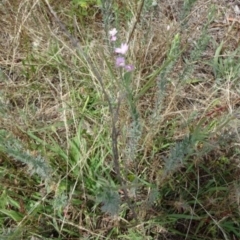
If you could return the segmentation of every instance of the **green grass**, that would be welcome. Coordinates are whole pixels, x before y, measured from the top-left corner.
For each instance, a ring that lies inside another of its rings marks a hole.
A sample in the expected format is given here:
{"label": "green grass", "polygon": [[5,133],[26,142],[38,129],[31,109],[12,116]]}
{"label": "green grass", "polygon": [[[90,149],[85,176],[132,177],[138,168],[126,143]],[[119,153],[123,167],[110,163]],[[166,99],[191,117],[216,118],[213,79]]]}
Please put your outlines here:
{"label": "green grass", "polygon": [[[60,1],[56,4],[48,0],[34,3],[17,1],[6,1],[0,5],[0,12],[2,16],[1,32],[5,39],[1,40],[0,89],[0,239],[66,239],[167,239],[171,240],[178,239],[240,239],[240,230],[239,133],[239,50],[236,36],[238,29],[235,23],[223,22],[228,7],[225,2],[213,5],[208,1],[185,1],[182,5],[176,0],[173,6],[158,0],[158,5],[152,7],[152,1]],[[118,29],[116,46],[124,42],[130,43],[125,62],[134,65],[134,71],[128,72],[115,66],[114,43],[110,42],[108,32],[112,28]],[[215,31],[217,22],[222,22],[223,27]]]}

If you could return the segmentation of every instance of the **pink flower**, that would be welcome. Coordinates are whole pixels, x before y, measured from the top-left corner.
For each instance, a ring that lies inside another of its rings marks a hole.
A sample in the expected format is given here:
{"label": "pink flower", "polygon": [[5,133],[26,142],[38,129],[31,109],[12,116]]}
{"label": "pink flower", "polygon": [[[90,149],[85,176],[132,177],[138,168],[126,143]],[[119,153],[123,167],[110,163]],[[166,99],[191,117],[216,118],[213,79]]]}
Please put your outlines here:
{"label": "pink flower", "polygon": [[117,37],[115,36],[110,36],[110,41],[112,41],[112,42],[117,40]]}
{"label": "pink flower", "polygon": [[132,65],[125,65],[125,70],[128,72],[130,72],[134,70],[134,66]]}
{"label": "pink flower", "polygon": [[123,55],[126,54],[127,50],[128,52],[128,45],[126,43],[122,43],[120,48],[116,48],[115,51],[116,53],[123,54]]}
{"label": "pink flower", "polygon": [[117,32],[116,28],[113,28],[113,29],[109,31],[109,34],[111,37],[116,35],[117,33]]}
{"label": "pink flower", "polygon": [[116,41],[117,40],[116,33],[117,35],[117,31],[116,28],[113,28],[113,29],[109,31],[110,39],[110,41]]}
{"label": "pink flower", "polygon": [[125,58],[123,57],[117,57],[116,60],[116,66],[119,67],[124,67],[125,65]]}

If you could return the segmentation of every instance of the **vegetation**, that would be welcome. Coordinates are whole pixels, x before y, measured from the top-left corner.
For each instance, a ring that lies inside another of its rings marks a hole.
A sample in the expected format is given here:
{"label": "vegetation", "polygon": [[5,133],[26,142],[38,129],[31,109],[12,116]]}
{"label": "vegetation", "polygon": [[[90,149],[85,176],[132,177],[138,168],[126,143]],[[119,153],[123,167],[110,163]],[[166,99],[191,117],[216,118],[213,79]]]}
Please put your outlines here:
{"label": "vegetation", "polygon": [[237,7],[227,1],[174,0],[170,1],[135,0],[103,0],[33,1],[7,0],[0,4],[1,20],[0,103],[0,239],[44,240],[49,239],[134,239],[138,240],[153,239],[189,239],[193,240],[208,239],[240,239],[240,155],[239,146],[240,113],[238,109],[240,104],[239,53],[239,23],[236,15]]}

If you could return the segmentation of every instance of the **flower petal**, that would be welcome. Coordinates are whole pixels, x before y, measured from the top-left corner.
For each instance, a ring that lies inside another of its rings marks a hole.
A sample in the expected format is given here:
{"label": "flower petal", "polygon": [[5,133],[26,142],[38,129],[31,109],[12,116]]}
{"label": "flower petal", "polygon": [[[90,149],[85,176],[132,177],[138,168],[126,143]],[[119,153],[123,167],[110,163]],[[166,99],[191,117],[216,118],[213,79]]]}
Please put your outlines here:
{"label": "flower petal", "polygon": [[124,67],[125,65],[125,58],[123,57],[117,57],[116,60],[116,66],[119,67]]}
{"label": "flower petal", "polygon": [[134,66],[132,65],[125,65],[125,70],[128,72],[130,72],[134,70]]}
{"label": "flower petal", "polygon": [[117,38],[116,36],[111,36],[110,39],[110,41],[114,42],[115,40],[116,42]]}
{"label": "flower petal", "polygon": [[112,37],[116,35],[117,33],[117,32],[116,28],[113,28],[113,29],[109,31],[109,35]]}
{"label": "flower petal", "polygon": [[120,48],[116,48],[115,51],[116,53],[123,54],[123,55],[126,54],[127,50],[128,52],[128,45],[126,43],[122,43]]}

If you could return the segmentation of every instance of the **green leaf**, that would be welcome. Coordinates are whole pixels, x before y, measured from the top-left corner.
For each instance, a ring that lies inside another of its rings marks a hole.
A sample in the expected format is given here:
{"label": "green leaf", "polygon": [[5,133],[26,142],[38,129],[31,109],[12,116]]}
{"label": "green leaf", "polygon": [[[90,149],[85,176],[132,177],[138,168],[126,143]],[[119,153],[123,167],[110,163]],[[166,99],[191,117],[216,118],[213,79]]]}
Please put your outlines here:
{"label": "green leaf", "polygon": [[17,222],[21,221],[23,219],[23,215],[17,212],[12,210],[0,209],[0,213],[1,212],[6,215],[12,219]]}
{"label": "green leaf", "polygon": [[97,202],[99,202],[103,204],[101,208],[102,211],[106,213],[108,213],[113,216],[114,215],[115,215],[118,213],[121,201],[120,197],[117,191],[115,191],[111,189],[105,188],[102,192],[97,198]]}
{"label": "green leaf", "polygon": [[218,64],[219,60],[220,52],[221,52],[223,45],[223,40],[218,47],[215,53],[213,60],[213,65],[214,75],[217,76],[218,69],[219,63]]}

